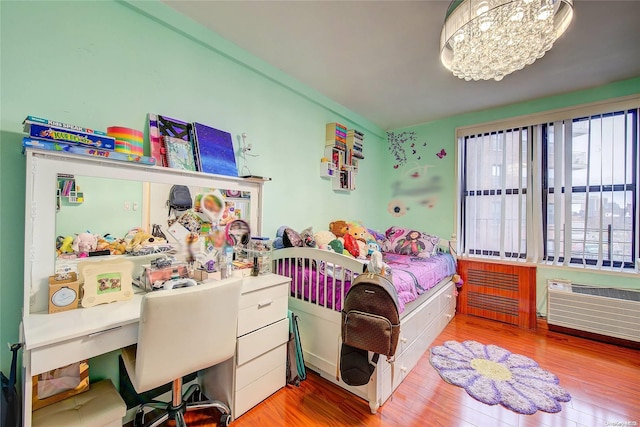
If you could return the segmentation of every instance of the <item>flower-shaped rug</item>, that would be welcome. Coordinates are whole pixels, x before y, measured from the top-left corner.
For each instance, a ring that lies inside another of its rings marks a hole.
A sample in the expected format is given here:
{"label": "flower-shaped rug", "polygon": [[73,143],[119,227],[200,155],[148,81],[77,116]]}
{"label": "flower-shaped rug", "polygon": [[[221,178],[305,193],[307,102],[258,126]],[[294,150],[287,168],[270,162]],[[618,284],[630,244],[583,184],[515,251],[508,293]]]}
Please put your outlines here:
{"label": "flower-shaped rug", "polygon": [[481,402],[491,405],[499,404],[517,413],[530,415],[539,410],[555,414],[561,410],[560,402],[568,402],[571,398],[568,392],[558,385],[559,379],[552,373],[543,369],[531,358],[511,352],[495,345],[484,345],[475,341],[466,341],[461,343],[456,341],[446,341],[443,346],[432,347],[430,354],[430,362],[446,382],[464,388],[470,396]]}

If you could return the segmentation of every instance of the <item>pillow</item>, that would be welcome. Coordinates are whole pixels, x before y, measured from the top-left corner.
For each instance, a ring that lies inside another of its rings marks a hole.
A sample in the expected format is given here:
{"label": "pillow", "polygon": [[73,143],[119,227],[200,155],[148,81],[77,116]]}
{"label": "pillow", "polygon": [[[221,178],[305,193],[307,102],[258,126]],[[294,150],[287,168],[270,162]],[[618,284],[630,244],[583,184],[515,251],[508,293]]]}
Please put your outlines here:
{"label": "pillow", "polygon": [[393,226],[386,231],[386,240],[382,246],[383,252],[390,252],[403,255],[407,255],[428,258],[435,253],[439,241],[439,237],[435,236],[416,230]]}

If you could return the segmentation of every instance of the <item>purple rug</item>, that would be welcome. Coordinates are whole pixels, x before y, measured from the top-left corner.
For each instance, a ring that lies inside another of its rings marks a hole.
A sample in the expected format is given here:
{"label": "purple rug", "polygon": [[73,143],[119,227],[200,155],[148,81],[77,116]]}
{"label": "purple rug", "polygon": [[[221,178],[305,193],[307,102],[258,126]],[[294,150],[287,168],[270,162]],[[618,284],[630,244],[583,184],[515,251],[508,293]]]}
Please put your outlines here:
{"label": "purple rug", "polygon": [[559,379],[552,373],[543,369],[531,358],[511,352],[495,345],[484,345],[475,341],[466,341],[462,343],[447,340],[442,346],[433,347],[430,352],[430,362],[445,382],[464,388],[470,396],[481,402],[490,405],[498,404],[517,413],[530,415],[539,410],[544,412],[555,413],[561,411],[560,402],[568,402],[571,398],[568,392],[558,385]]}

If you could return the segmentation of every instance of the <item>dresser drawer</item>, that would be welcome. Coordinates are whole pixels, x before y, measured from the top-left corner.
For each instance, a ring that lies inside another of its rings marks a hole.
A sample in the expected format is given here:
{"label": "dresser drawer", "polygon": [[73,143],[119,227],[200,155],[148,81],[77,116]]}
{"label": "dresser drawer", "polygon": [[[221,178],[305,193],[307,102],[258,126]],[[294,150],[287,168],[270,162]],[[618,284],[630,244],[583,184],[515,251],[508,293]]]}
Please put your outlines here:
{"label": "dresser drawer", "polygon": [[286,344],[282,344],[277,347],[258,357],[236,368],[236,390],[240,390],[255,381],[267,372],[271,371],[286,362]]}
{"label": "dresser drawer", "polygon": [[[64,366],[82,360],[123,348],[137,342],[138,334],[138,322],[102,331],[65,341],[36,348],[31,351],[31,369],[32,375],[34,375]],[[73,355],[75,360],[70,362],[69,355]]]}
{"label": "dresser drawer", "polygon": [[238,366],[242,365],[249,361],[288,341],[289,331],[289,324],[288,317],[284,319],[238,338],[236,360]]}
{"label": "dresser drawer", "polygon": [[288,302],[288,287],[287,282],[279,285],[261,289],[241,295],[240,300],[240,310],[238,316],[238,336],[240,337],[261,327],[275,322],[285,317],[287,312]]}
{"label": "dresser drawer", "polygon": [[236,392],[233,415],[234,419],[243,414],[269,396],[281,388],[285,386],[286,380],[286,364],[283,363],[277,367],[242,389]]}

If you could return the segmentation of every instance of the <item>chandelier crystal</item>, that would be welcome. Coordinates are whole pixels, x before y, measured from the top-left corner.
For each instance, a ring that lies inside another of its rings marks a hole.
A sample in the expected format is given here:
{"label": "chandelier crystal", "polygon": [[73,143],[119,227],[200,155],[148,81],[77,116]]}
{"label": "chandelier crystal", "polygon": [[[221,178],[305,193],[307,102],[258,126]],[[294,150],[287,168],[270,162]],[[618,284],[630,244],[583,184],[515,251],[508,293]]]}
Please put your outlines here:
{"label": "chandelier crystal", "polygon": [[453,0],[449,7],[441,34],[441,62],[458,77],[467,80],[483,80],[494,79],[499,82],[505,76],[534,62],[551,49],[556,39],[561,36],[570,24],[573,14],[573,0]]}

